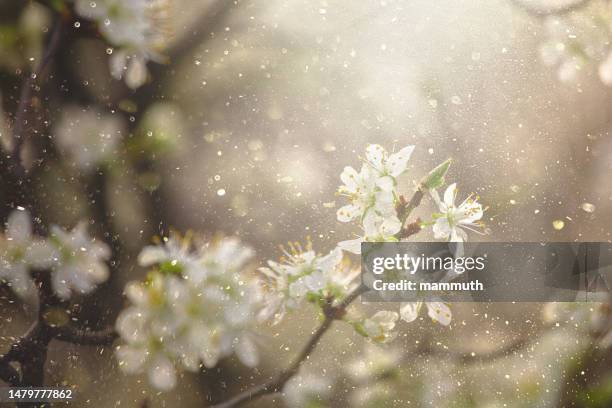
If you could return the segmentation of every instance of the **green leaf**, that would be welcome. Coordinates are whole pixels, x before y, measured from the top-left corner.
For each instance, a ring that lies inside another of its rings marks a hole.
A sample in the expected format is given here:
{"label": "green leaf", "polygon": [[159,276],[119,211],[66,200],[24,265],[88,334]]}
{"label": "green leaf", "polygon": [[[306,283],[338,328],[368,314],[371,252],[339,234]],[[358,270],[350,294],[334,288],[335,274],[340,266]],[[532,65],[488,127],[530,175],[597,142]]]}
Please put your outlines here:
{"label": "green leaf", "polygon": [[434,189],[440,187],[444,184],[444,178],[449,169],[449,168],[453,160],[449,158],[431,171],[429,173],[423,180],[421,183],[424,189]]}

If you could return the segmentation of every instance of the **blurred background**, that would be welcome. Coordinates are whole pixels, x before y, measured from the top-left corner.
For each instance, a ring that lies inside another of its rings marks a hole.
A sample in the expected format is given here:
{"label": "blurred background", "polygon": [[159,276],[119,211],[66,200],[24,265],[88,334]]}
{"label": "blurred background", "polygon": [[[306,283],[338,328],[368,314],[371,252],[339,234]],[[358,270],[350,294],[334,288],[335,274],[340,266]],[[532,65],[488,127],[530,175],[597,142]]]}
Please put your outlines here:
{"label": "blurred background", "polygon": [[[427,171],[450,156],[455,160],[446,180],[458,183],[461,197],[475,191],[488,208],[484,219],[491,233],[482,239],[494,241],[609,241],[612,221],[611,89],[601,82],[596,63],[583,65],[571,81],[560,81],[557,70],[542,62],[542,45],[551,39],[545,16],[527,11],[512,0],[308,1],[209,1],[175,0],[170,5],[172,36],[161,64],[149,63],[149,81],[134,91],[110,76],[107,62],[113,50],[74,16],[55,58],[41,79],[24,154],[36,186],[30,197],[16,197],[4,173],[0,185],[1,219],[23,200],[32,200],[39,211],[41,228],[52,223],[70,227],[83,218],[91,221],[90,230],[117,249],[111,278],[93,297],[75,301],[73,319],[95,328],[111,324],[123,304],[122,288],[128,281],[142,279],[147,271],[135,265],[135,256],[153,237],[173,230],[236,235],[257,250],[256,266],[279,256],[278,245],[311,237],[316,250],[324,253],[359,232],[353,225],[336,222],[336,209],[344,203],[335,194],[343,166],[357,166],[367,143],[378,143],[389,149],[416,144],[403,188],[408,195]],[[451,327],[437,326],[426,318],[401,326],[399,339],[376,350],[350,328],[337,324],[283,394],[265,397],[251,406],[562,407],[608,407],[612,405],[611,353],[594,346],[591,334],[602,305],[484,304],[454,304]],[[175,391],[161,394],[149,388],[144,378],[120,374],[111,349],[51,343],[45,383],[76,386],[76,406],[200,406],[221,400],[270,377],[291,361],[318,323],[314,313],[305,308],[276,326],[262,326],[259,333],[264,364],[252,371],[231,358],[198,375],[185,372]],[[41,53],[54,19],[45,2],[0,0],[0,86],[2,110],[0,133],[7,147],[22,82]],[[98,122],[65,124],[67,112],[85,108],[109,114],[122,137],[102,172],[80,165],[81,160],[62,139],[73,128],[106,126]],[[2,351],[26,330],[36,311],[3,288],[0,292],[0,347]],[[608,3],[594,0],[563,16],[580,33],[600,18]],[[524,1],[535,8],[567,1]],[[427,202],[416,212],[426,218],[433,208]],[[425,241],[433,237],[424,231],[418,238]],[[582,25],[570,19],[578,14]]]}

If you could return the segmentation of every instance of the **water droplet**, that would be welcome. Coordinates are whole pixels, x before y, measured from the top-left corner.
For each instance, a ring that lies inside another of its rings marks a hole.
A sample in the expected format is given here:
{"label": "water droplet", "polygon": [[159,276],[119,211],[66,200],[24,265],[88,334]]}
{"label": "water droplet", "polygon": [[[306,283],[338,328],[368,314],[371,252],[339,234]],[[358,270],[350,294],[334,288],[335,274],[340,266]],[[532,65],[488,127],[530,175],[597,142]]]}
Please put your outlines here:
{"label": "water droplet", "polygon": [[217,195],[220,196],[224,196],[226,194],[226,190],[222,188],[217,190]]}
{"label": "water droplet", "polygon": [[564,228],[565,224],[566,223],[562,220],[558,219],[559,220],[554,220],[552,223],[554,229],[557,230],[561,230]]}
{"label": "water droplet", "polygon": [[592,213],[594,212],[596,208],[595,205],[592,204],[587,202],[585,202],[581,204],[580,208],[584,211],[588,213]]}

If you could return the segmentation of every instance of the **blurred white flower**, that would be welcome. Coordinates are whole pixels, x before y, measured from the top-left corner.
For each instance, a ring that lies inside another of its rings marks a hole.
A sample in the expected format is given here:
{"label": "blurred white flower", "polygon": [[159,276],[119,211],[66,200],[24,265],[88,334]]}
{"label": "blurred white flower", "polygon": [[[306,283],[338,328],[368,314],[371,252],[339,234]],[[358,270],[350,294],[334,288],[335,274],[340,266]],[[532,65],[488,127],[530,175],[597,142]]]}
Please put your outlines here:
{"label": "blurred white flower", "polygon": [[299,374],[290,379],[285,385],[282,392],[283,398],[287,406],[299,408],[314,408],[312,407],[322,408],[330,405],[328,399],[330,396],[332,383],[326,376],[310,374]]}
{"label": "blurred white flower", "polygon": [[161,244],[145,246],[138,255],[138,265],[145,267],[150,267],[154,265],[164,274],[172,274],[190,276],[204,275],[202,264],[199,262],[198,255],[192,251],[190,239],[187,237],[183,238],[177,233],[171,233],[169,237],[163,237]]}
{"label": "blurred white flower", "polygon": [[[298,245],[290,244],[290,251],[286,251],[283,264],[268,260],[268,267],[259,268],[259,272],[264,276],[265,285],[270,291],[266,294],[265,305],[260,314],[260,319],[265,320],[272,318],[274,323],[278,323],[287,310],[294,310],[309,294],[318,295],[324,295],[325,290],[333,286],[335,295],[345,295],[339,292],[342,285],[338,285],[340,276],[338,271],[341,267],[342,257],[342,251],[337,247],[328,254],[324,256],[317,255],[313,249],[308,245],[305,251]],[[355,274],[347,279],[355,279]],[[350,285],[344,285],[347,289]]]}
{"label": "blurred white flower", "polygon": [[357,408],[375,408],[389,406],[393,406],[395,401],[396,392],[395,388],[383,382],[377,382],[372,384],[354,389],[350,394],[349,397],[350,406]]}
{"label": "blurred white flower", "polygon": [[175,234],[161,245],[147,247],[140,253],[139,262],[143,265],[157,267],[151,272],[147,284],[131,283],[126,288],[126,294],[132,305],[121,313],[117,321],[117,329],[125,344],[118,348],[117,356],[124,371],[131,373],[147,372],[151,383],[156,388],[164,391],[174,387],[177,367],[196,372],[201,366],[212,368],[223,358],[235,353],[242,363],[250,367],[258,365],[259,357],[252,328],[262,304],[259,284],[246,275],[244,269],[254,252],[235,238],[227,238],[216,240],[209,244],[194,247],[189,238],[182,238]]}
{"label": "blurred white flower", "polygon": [[[586,68],[589,61],[601,61],[606,59],[609,52],[610,42],[610,29],[606,22],[611,16],[609,7],[592,9],[593,15],[599,17],[594,19],[592,15],[576,14],[562,17],[552,16],[545,19],[544,24],[547,38],[540,48],[540,58],[545,65],[557,68],[557,76],[560,81],[566,83],[575,81],[578,73]],[[612,84],[608,77],[609,65],[604,62],[599,67],[599,72],[602,82],[607,85]]]}
{"label": "blurred white flower", "polygon": [[169,15],[169,5],[167,0],[99,0],[95,1],[85,0],[76,0],[75,9],[78,14],[97,23],[101,33],[110,44],[119,48],[111,57],[111,74],[118,79],[125,77],[126,83],[130,88],[134,89],[144,84],[148,76],[146,64],[149,60],[161,61],[162,57],[160,53],[167,43],[169,35],[168,25]]}
{"label": "blurred white flower", "polygon": [[451,309],[444,302],[406,302],[400,304],[400,313],[401,319],[407,322],[412,322],[417,318],[422,307],[424,304],[426,307],[428,316],[434,321],[446,326],[450,324],[452,317]]}
{"label": "blurred white flower", "polygon": [[386,343],[396,338],[397,332],[393,331],[399,318],[398,313],[391,311],[379,311],[371,317],[364,320],[361,327],[362,331],[361,332],[374,341],[378,343]]}
{"label": "blurred white flower", "polygon": [[437,239],[448,239],[452,242],[462,242],[467,239],[467,235],[464,229],[481,234],[483,234],[475,228],[481,228],[481,223],[477,222],[483,217],[483,212],[482,205],[478,203],[476,198],[469,196],[460,204],[456,207],[455,203],[457,192],[456,183],[449,185],[444,194],[442,202],[436,190],[431,190],[431,194],[433,199],[439,207],[439,214],[434,214],[435,222],[433,227],[434,237]]}
{"label": "blurred white flower", "polygon": [[377,345],[370,344],[366,344],[365,351],[357,358],[346,365],[345,370],[347,376],[360,384],[366,384],[395,376],[400,366],[402,359],[402,351],[398,349],[394,349],[384,348]]}
{"label": "blurred white flower", "polygon": [[116,154],[116,150],[120,143],[125,130],[123,122],[118,116],[102,113],[93,108],[84,108],[72,106],[63,109],[62,115],[54,131],[55,139],[60,150],[72,159],[77,167],[84,170],[91,170],[105,161],[110,159]]}
{"label": "blurred white flower", "polygon": [[179,284],[179,278],[172,276],[163,277],[155,274],[146,285],[132,282],[126,286],[125,293],[131,304],[128,308],[122,311],[116,322],[116,329],[124,344],[117,347],[116,354],[121,370],[128,374],[146,372],[150,382],[157,390],[168,391],[176,385],[176,371],[173,361],[164,348],[164,344],[176,333],[172,331],[174,324],[171,328],[163,323],[173,323],[173,318],[166,306],[166,292],[172,284]]}
{"label": "blurred white flower", "polygon": [[52,274],[52,286],[58,297],[65,300],[69,298],[72,292],[86,294],[92,291],[97,285],[106,281],[109,275],[109,270],[105,261],[109,260],[111,254],[110,249],[106,244],[91,238],[88,234],[85,222],[80,222],[72,231],[68,232],[57,226],[52,226],[49,241],[53,246],[55,251],[55,259],[51,266]]}
{"label": "blurred white flower", "polygon": [[600,79],[604,84],[608,86],[612,86],[612,52],[610,52],[604,61],[600,65],[598,69]]}
{"label": "blurred white flower", "polygon": [[30,275],[30,268],[42,269],[49,267],[53,261],[54,251],[46,241],[32,236],[32,227],[29,213],[24,210],[17,209],[10,214],[8,219],[5,233],[0,238],[0,280],[6,281],[13,291],[22,298],[29,298],[35,291],[35,287]]}

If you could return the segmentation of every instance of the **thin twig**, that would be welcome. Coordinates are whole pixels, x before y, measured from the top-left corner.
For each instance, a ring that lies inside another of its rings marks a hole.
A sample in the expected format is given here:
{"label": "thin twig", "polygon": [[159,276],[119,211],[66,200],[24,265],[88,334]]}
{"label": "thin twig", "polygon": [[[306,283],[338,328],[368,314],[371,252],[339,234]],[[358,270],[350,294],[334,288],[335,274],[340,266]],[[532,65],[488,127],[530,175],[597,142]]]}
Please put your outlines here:
{"label": "thin twig", "polygon": [[39,63],[36,67],[25,80],[22,86],[19,102],[15,117],[15,121],[12,134],[13,142],[11,157],[15,167],[14,171],[20,178],[26,174],[20,158],[22,146],[26,138],[25,131],[25,126],[27,122],[27,115],[31,103],[32,91],[37,80],[45,68],[53,58],[59,47],[63,22],[61,18],[56,20],[54,28],[44,53]]}
{"label": "thin twig", "polygon": [[346,311],[346,308],[358,297],[367,290],[367,287],[361,285],[336,305],[330,305],[324,309],[324,319],[322,323],[312,335],[298,356],[289,367],[284,370],[271,380],[267,382],[249,389],[237,395],[222,403],[216,405],[212,408],[227,408],[236,407],[265,395],[280,392],[285,384],[298,372],[302,364],[306,361],[317,346],[320,340],[329,329],[334,321],[342,318]]}
{"label": "thin twig", "polygon": [[54,339],[75,344],[84,345],[97,345],[95,346],[110,345],[118,336],[118,335],[113,328],[109,328],[98,331],[93,331],[75,328],[67,326],[54,329]]}

